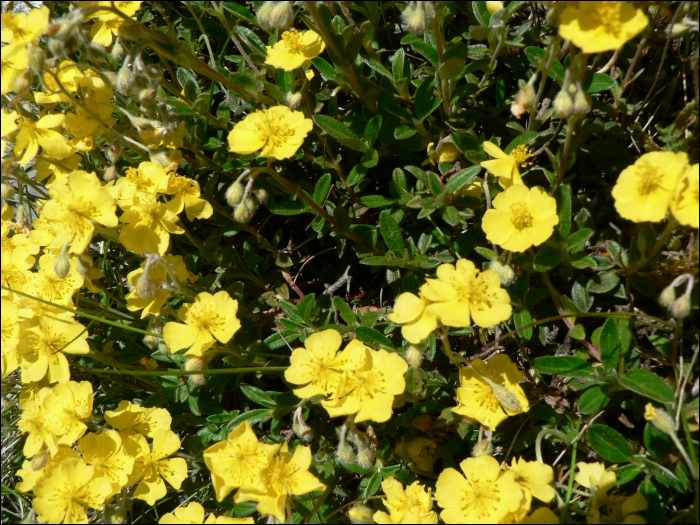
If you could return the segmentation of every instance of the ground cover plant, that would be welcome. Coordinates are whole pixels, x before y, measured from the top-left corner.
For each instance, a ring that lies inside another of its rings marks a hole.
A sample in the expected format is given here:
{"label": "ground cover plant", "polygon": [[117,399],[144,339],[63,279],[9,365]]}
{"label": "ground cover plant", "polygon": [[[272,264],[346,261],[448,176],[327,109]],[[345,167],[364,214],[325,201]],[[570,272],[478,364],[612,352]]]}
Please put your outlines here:
{"label": "ground cover plant", "polygon": [[22,10],[19,2],[2,3],[2,522],[51,523],[698,523],[698,495],[698,2],[59,2]]}

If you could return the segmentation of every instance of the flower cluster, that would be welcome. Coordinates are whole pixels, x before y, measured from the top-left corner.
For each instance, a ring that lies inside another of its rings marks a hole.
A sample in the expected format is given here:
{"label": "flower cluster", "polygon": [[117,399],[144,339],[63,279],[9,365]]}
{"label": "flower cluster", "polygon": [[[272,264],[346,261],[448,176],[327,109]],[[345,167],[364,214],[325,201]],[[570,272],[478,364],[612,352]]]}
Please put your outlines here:
{"label": "flower cluster", "polygon": [[420,289],[420,297],[406,291],[398,297],[393,312],[388,316],[391,321],[402,325],[402,335],[410,343],[419,343],[441,324],[445,326],[461,328],[471,326],[473,320],[478,326],[489,327],[509,319],[512,313],[509,294],[501,286],[501,279],[494,270],[478,271],[474,263],[466,259],[460,259],[455,265],[445,264],[438,266],[436,279],[429,279]]}
{"label": "flower cluster", "polygon": [[210,471],[217,499],[222,502],[232,490],[238,489],[234,498],[235,502],[257,501],[257,509],[261,514],[273,516],[281,522],[285,522],[287,499],[288,495],[303,495],[310,492],[324,490],[325,486],[309,471],[312,457],[310,448],[299,444],[292,455],[289,451],[288,443],[271,445],[260,443],[249,423],[246,421],[230,432],[227,440],[216,443],[204,451],[204,459]]}

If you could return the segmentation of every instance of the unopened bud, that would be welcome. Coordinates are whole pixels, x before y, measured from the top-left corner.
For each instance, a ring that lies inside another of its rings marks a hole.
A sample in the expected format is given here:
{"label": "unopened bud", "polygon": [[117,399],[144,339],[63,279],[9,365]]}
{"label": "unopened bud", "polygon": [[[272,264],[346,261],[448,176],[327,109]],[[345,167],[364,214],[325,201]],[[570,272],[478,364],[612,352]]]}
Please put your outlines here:
{"label": "unopened bud", "polygon": [[339,460],[345,463],[354,463],[356,460],[356,455],[354,450],[352,446],[346,442],[342,442],[338,445],[337,454]]}
{"label": "unopened bud", "polygon": [[354,504],[348,511],[348,517],[353,524],[370,524],[374,523],[373,518],[373,513],[371,509],[367,506],[362,504]]}
{"label": "unopened bud", "polygon": [[682,318],[686,317],[690,314],[691,308],[691,299],[687,294],[682,295],[673,302],[671,306],[671,315],[676,318]]}
{"label": "unopened bud", "polygon": [[313,437],[313,432],[311,428],[307,425],[303,418],[300,406],[295,412],[293,418],[293,424],[292,428],[296,436],[303,441],[307,443],[311,441]]}
{"label": "unopened bud", "polygon": [[14,82],[14,90],[19,94],[26,94],[31,87],[32,81],[32,74],[27,70],[21,74],[17,76]]}
{"label": "unopened bud", "polygon": [[493,452],[493,447],[491,439],[483,439],[478,441],[473,448],[472,453],[473,457],[487,456],[491,456]]}
{"label": "unopened bud", "polygon": [[92,265],[90,261],[86,259],[84,259],[82,255],[79,255],[77,261],[77,269],[79,273],[84,279],[88,278],[92,270]]}
{"label": "unopened bud", "polygon": [[420,368],[422,363],[423,357],[422,353],[419,348],[412,344],[405,352],[405,358],[410,367],[416,369]]}
{"label": "unopened bud", "polygon": [[243,185],[239,181],[235,181],[234,183],[230,185],[226,192],[225,198],[227,202],[230,206],[235,208],[241,201],[243,197],[245,189]]}
{"label": "unopened bud", "polygon": [[24,228],[29,226],[29,217],[27,209],[22,205],[16,205],[16,223],[19,228]]}
{"label": "unopened bud", "polygon": [[158,346],[158,338],[152,335],[145,335],[143,339],[143,342],[145,346],[152,350],[155,350]]}
{"label": "unopened bud", "polygon": [[156,95],[156,89],[152,88],[147,88],[142,90],[138,93],[138,97],[140,101],[141,102],[150,102],[154,100]]}
{"label": "unopened bud", "polygon": [[580,115],[584,115],[589,113],[591,109],[590,97],[583,89],[579,89],[576,94],[574,98],[573,105],[573,109],[574,113]]}
{"label": "unopened bud", "polygon": [[152,298],[155,294],[153,282],[149,276],[147,271],[143,271],[145,272],[137,279],[135,287],[136,292],[137,296],[143,299],[148,299]]}
{"label": "unopened bud", "polygon": [[[189,356],[185,362],[184,369],[187,371],[198,371],[206,369],[207,361],[205,358],[197,356]],[[189,379],[196,385],[199,386],[203,386],[207,380],[206,376],[199,374],[189,375]]]}
{"label": "unopened bud", "polygon": [[46,57],[45,53],[43,49],[40,45],[34,43],[30,43],[27,47],[27,51],[29,64],[32,69],[37,75],[42,76],[44,69],[45,65]]}
{"label": "unopened bud", "polygon": [[667,308],[671,308],[672,305],[676,298],[675,286],[672,284],[664,288],[659,297],[659,303]]}
{"label": "unopened bud", "polygon": [[506,264],[501,267],[497,272],[501,280],[502,286],[508,286],[514,282],[515,278],[515,273],[513,269],[510,265]]}
{"label": "unopened bud", "polygon": [[294,12],[292,6],[292,2],[282,1],[267,1],[257,10],[257,20],[260,25],[269,29],[288,29],[292,24],[294,20]]}
{"label": "unopened bud", "polygon": [[15,187],[10,184],[6,182],[2,182],[1,187],[1,193],[2,199],[7,200],[11,200],[15,193]]}
{"label": "unopened bud", "polygon": [[690,27],[686,22],[687,19],[684,18],[681,22],[668,25],[666,29],[667,34],[672,38],[680,37],[680,36],[684,35],[689,31]]}
{"label": "unopened bud", "polygon": [[532,85],[528,84],[518,92],[515,99],[511,105],[511,112],[516,118],[520,118],[531,107],[535,100],[536,96],[534,88]]}
{"label": "unopened bud", "polygon": [[249,197],[239,204],[235,209],[233,215],[234,220],[240,223],[244,224],[248,222],[253,216],[257,208],[257,204],[254,199]]}
{"label": "unopened bud", "polygon": [[51,37],[48,41],[48,46],[49,50],[54,57],[64,58],[66,53],[66,48],[65,44],[62,40],[58,40]]}
{"label": "unopened bud", "polygon": [[114,43],[111,50],[111,54],[113,58],[116,62],[121,62],[124,56],[124,52],[125,50],[120,38],[117,38]]}
{"label": "unopened bud", "polygon": [[645,407],[644,419],[652,423],[652,425],[660,431],[670,436],[675,434],[675,423],[672,417],[663,408],[655,407],[652,403],[648,403]]}
{"label": "unopened bud", "polygon": [[127,514],[126,493],[122,491],[121,497],[119,502],[115,501],[108,505],[105,505],[104,514],[105,523],[109,525],[122,525],[127,523]]}
{"label": "unopened bud", "polygon": [[433,2],[421,1],[411,1],[401,14],[402,20],[410,33],[415,34],[423,34],[435,15],[435,11]]}
{"label": "unopened bud", "polygon": [[497,399],[506,413],[510,415],[521,413],[522,409],[519,401],[514,393],[502,386],[492,382],[490,382],[490,387],[491,385],[494,394]]}
{"label": "unopened bud", "polygon": [[357,462],[359,466],[366,469],[370,468],[374,465],[375,459],[375,453],[371,448],[367,447],[359,450],[357,457]]}
{"label": "unopened bud", "polygon": [[159,339],[158,344],[158,351],[162,354],[166,356],[168,356],[172,355],[172,352],[169,346],[163,339]]}
{"label": "unopened bud", "polygon": [[114,165],[108,166],[105,170],[103,176],[103,178],[105,182],[109,182],[116,179],[117,177],[117,171]]}
{"label": "unopened bud", "polygon": [[286,96],[287,104],[291,110],[296,110],[300,105],[302,100],[302,96],[301,92],[288,92]]}
{"label": "unopened bud", "polygon": [[555,98],[554,103],[554,108],[556,112],[560,117],[565,118],[569,118],[573,113],[573,101],[569,93],[565,89],[561,89]]}
{"label": "unopened bud", "polygon": [[130,94],[135,81],[134,74],[130,66],[125,63],[119,70],[117,75],[116,82],[116,89],[124,94]]}
{"label": "unopened bud", "polygon": [[504,3],[500,1],[488,1],[486,2],[485,2],[487,10],[489,13],[491,15],[500,10],[504,9]]}
{"label": "unopened bud", "polygon": [[253,190],[253,192],[255,196],[260,203],[260,204],[264,204],[268,200],[269,196],[269,194],[266,189],[261,188],[257,188]]}
{"label": "unopened bud", "polygon": [[67,255],[67,249],[68,245],[66,244],[61,251],[54,261],[53,268],[55,275],[61,279],[65,279],[68,274],[69,274],[71,267],[70,261]]}
{"label": "unopened bud", "polygon": [[96,42],[91,42],[89,45],[85,46],[86,53],[91,60],[98,62],[103,61],[106,54],[106,49],[103,45]]}
{"label": "unopened bud", "polygon": [[38,471],[45,467],[48,461],[50,455],[48,450],[45,450],[40,453],[34,456],[31,461],[31,467],[33,471]]}

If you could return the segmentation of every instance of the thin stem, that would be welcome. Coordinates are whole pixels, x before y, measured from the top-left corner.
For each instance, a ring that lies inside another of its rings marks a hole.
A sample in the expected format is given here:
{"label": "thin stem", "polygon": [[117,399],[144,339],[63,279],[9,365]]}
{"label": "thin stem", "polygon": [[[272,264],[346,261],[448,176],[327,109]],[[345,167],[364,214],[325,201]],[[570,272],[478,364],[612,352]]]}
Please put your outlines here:
{"label": "thin stem", "polygon": [[171,376],[209,375],[241,374],[242,373],[274,373],[283,372],[289,367],[246,367],[238,368],[216,369],[194,370],[189,371],[185,370],[166,370],[162,371],[136,370],[109,370],[107,369],[99,370],[100,373],[125,375],[140,376],[150,376],[154,377]]}
{"label": "thin stem", "polygon": [[568,514],[568,510],[572,495],[574,481],[574,477],[573,473],[576,466],[577,447],[577,443],[574,443],[572,449],[572,457],[570,469],[568,488],[565,502],[563,511],[560,518],[560,523],[565,523]]}
{"label": "thin stem", "polygon": [[185,2],[188,9],[194,18],[205,41],[210,57],[211,64],[213,67],[216,63],[207,32],[201,22],[200,18],[196,14],[194,10],[190,1]]}
{"label": "thin stem", "polygon": [[556,50],[558,46],[559,37],[556,37],[550,44],[547,51],[548,55],[544,68],[542,68],[542,63],[544,59],[541,61],[537,71],[541,71],[542,75],[542,80],[537,92],[535,100],[531,106],[529,111],[530,113],[527,130],[530,131],[532,129],[537,113],[537,108],[545,90],[547,80],[549,77],[549,72],[553,64],[557,54]]}
{"label": "thin stem", "polygon": [[541,450],[542,444],[542,440],[548,435],[553,435],[557,437],[566,443],[567,443],[567,436],[563,433],[559,431],[552,429],[546,428],[541,430],[538,434],[536,438],[535,446],[536,458],[540,463],[544,463]]}
{"label": "thin stem", "polygon": [[[439,60],[439,65],[442,66],[445,62],[445,43],[441,26],[439,22],[439,15],[437,12],[432,21],[434,34],[435,34]],[[444,110],[446,119],[450,119],[452,115],[450,102],[451,96],[449,82],[449,80],[440,75]],[[443,8],[443,16],[445,12]]]}
{"label": "thin stem", "polygon": [[567,119],[567,129],[565,141],[562,154],[561,161],[558,166],[557,178],[555,183],[549,195],[553,195],[556,190],[562,183],[566,170],[566,166],[573,138],[573,134],[574,126],[571,119]]}
{"label": "thin stem", "polygon": [[[698,353],[700,349],[700,345],[696,345],[695,351],[691,360],[687,373],[683,379],[680,390],[676,395],[677,410],[675,420],[675,427],[678,431],[680,418],[682,408],[684,404],[684,395],[685,389],[698,356]],[[680,320],[678,320],[679,326],[681,326]],[[681,374],[683,374],[683,371],[681,367]],[[679,335],[677,331],[676,337]],[[674,342],[675,345],[675,339]]]}
{"label": "thin stem", "polygon": [[650,255],[643,254],[639,260],[627,267],[626,274],[633,275],[654,259],[657,254],[666,244],[671,235],[673,229],[678,226],[678,223],[674,217],[670,215],[664,231],[653,247],[647,253]]}
{"label": "thin stem", "polygon": [[498,56],[507,37],[509,29],[508,24],[502,30],[500,34],[496,49],[495,49],[489,64],[489,70],[491,73],[486,72],[479,83],[477,88],[481,89],[488,79],[492,73]]}

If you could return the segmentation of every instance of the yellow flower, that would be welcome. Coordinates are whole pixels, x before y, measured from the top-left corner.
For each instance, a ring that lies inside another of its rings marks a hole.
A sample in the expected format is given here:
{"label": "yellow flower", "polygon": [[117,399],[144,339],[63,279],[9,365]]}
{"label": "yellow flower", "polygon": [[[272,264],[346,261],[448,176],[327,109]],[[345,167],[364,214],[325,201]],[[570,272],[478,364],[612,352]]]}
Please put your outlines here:
{"label": "yellow flower", "polygon": [[226,291],[221,291],[212,296],[208,292],[199,293],[194,303],[182,306],[178,312],[178,318],[186,324],[170,322],[165,325],[163,332],[165,342],[170,348],[174,352],[184,348],[190,348],[185,354],[200,356],[217,341],[227,343],[240,328],[241,324],[236,315],[238,307],[238,302],[230,297]]}
{"label": "yellow flower", "polygon": [[349,361],[359,363],[356,368],[344,372],[330,399],[322,402],[331,417],[343,415],[356,414],[355,421],[373,420],[381,423],[391,419],[394,397],[403,393],[405,389],[404,375],[409,367],[406,362],[400,355],[382,350],[372,350],[356,339],[351,341],[343,352]]}
{"label": "yellow flower", "polygon": [[429,162],[432,164],[441,163],[451,163],[459,158],[460,152],[458,148],[451,142],[444,141],[439,143],[436,150],[433,142],[428,144],[427,151],[429,158],[427,162],[423,162],[423,166]]}
{"label": "yellow flower", "polygon": [[[14,86],[16,78],[26,71],[28,66],[28,57],[25,44],[10,44],[2,47],[0,51],[1,70],[0,85],[0,95],[4,95],[9,92],[14,90]],[[3,130],[3,136],[6,134]]]}
{"label": "yellow flower", "polygon": [[288,31],[283,32],[280,39],[273,47],[267,46],[267,57],[265,64],[288,71],[291,71],[305,65],[309,65],[311,59],[315,58],[325,50],[325,44],[320,35],[312,31],[301,32],[292,28]]}
{"label": "yellow flower", "polygon": [[388,315],[389,320],[398,324],[402,324],[401,331],[403,337],[409,342],[413,344],[417,344],[428,337],[432,331],[438,328],[437,317],[430,312],[426,307],[428,303],[422,296],[418,297],[411,293],[405,292],[398,296],[392,313]]}
{"label": "yellow flower", "polygon": [[165,259],[151,265],[148,270],[148,277],[151,281],[153,289],[153,295],[149,297],[140,297],[136,290],[137,284],[146,271],[148,259],[143,262],[140,268],[129,273],[127,279],[132,290],[126,297],[127,301],[127,310],[136,311],[143,309],[141,315],[142,319],[149,315],[159,315],[161,309],[165,304],[169,295],[169,291],[176,291],[180,284],[173,281],[173,275],[181,282],[191,277],[184,263],[182,256],[167,254]]}
{"label": "yellow flower", "polygon": [[76,458],[68,458],[58,464],[53,465],[36,484],[34,491],[36,496],[33,502],[33,509],[38,515],[38,522],[43,523],[89,523],[85,508],[101,509],[106,498],[111,494],[112,486],[107,478],[97,476],[95,468]]}
{"label": "yellow flower", "polygon": [[315,491],[322,491],[326,486],[308,471],[312,459],[311,448],[302,445],[298,445],[293,455],[289,453],[289,444],[285,442],[277,456],[273,457],[268,464],[260,473],[260,485],[243,485],[235,495],[234,500],[237,503],[252,501],[258,502],[257,509],[262,515],[271,515],[276,517],[280,523],[285,522],[285,511],[288,494],[299,496]]}
{"label": "yellow flower", "polygon": [[527,161],[532,155],[529,149],[523,145],[518,146],[508,155],[492,142],[487,141],[483,143],[484,151],[496,159],[481,162],[480,165],[488,171],[499,178],[499,183],[504,189],[514,184],[523,184],[519,170],[519,166],[527,166],[531,163]]}
{"label": "yellow flower", "polygon": [[165,524],[230,524],[254,524],[253,517],[243,518],[234,518],[223,516],[216,517],[212,512],[204,522],[205,511],[204,507],[200,504],[196,502],[192,502],[176,509],[171,513],[164,514],[160,519],[158,523],[162,525]]}
{"label": "yellow flower", "polygon": [[89,353],[89,347],[87,341],[88,334],[85,326],[74,321],[71,314],[65,314],[57,317],[45,315],[23,323],[22,338],[18,348],[21,356],[22,378],[23,383],[41,381],[45,376],[51,382],[67,383],[70,379],[69,363],[64,354],[83,355]]}
{"label": "yellow flower", "polygon": [[522,375],[515,364],[504,353],[493,357],[486,363],[479,359],[474,360],[469,367],[461,368],[460,373],[461,386],[457,390],[458,406],[451,411],[475,419],[492,430],[509,415],[515,415],[529,410],[529,402],[518,382],[522,380]]}
{"label": "yellow flower", "polygon": [[620,216],[634,222],[659,222],[665,218],[679,182],[683,176],[688,165],[688,158],[686,153],[676,153],[667,151],[645,153],[633,165],[629,166],[622,171],[612,191],[615,202],[615,207]]}
{"label": "yellow flower", "polygon": [[30,458],[34,456],[43,450],[48,449],[55,455],[58,450],[55,437],[49,426],[50,420],[50,415],[43,405],[43,399],[50,394],[51,388],[45,387],[40,390],[35,397],[31,397],[25,400],[21,404],[22,411],[20,419],[17,423],[18,430],[23,434],[27,433],[28,435],[24,444],[23,453],[25,457]]}
{"label": "yellow flower", "polygon": [[485,2],[487,10],[488,11],[490,15],[492,15],[496,12],[502,9],[504,9],[504,5],[503,2],[499,1],[489,1]]}
{"label": "yellow flower", "polygon": [[[1,117],[1,132],[3,137],[6,137],[11,134],[18,129],[17,122],[19,116],[16,111],[9,112],[3,108],[0,113]],[[2,152],[4,155],[4,147]]]}
{"label": "yellow flower", "polygon": [[69,253],[81,254],[87,247],[91,240],[94,229],[93,221],[108,227],[116,227],[118,223],[115,201],[108,191],[104,189],[95,174],[82,171],[75,171],[69,175],[65,181],[58,181],[54,183],[49,191],[51,198],[44,206],[40,213],[41,217],[50,221],[50,226],[56,236],[54,243],[61,246],[66,243],[71,243]]}
{"label": "yellow flower", "polygon": [[531,514],[520,520],[518,523],[524,524],[541,525],[555,525],[559,524],[560,520],[559,516],[555,514],[552,510],[546,507],[540,507]]}
{"label": "yellow flower", "polygon": [[433,506],[431,491],[416,481],[404,489],[402,484],[393,477],[386,477],[382,483],[382,489],[387,497],[383,502],[391,514],[381,511],[375,512],[373,517],[375,522],[381,524],[438,524],[438,515],[432,510]]}
{"label": "yellow flower", "polygon": [[36,181],[41,182],[50,177],[45,186],[49,188],[54,182],[59,181],[63,182],[70,173],[79,169],[79,164],[82,158],[79,154],[73,154],[59,161],[59,165],[49,159],[43,157],[36,160],[35,165],[37,172]]}
{"label": "yellow flower", "polygon": [[[22,492],[31,492],[38,481],[49,471],[51,467],[64,461],[65,459],[72,458],[80,459],[79,452],[67,446],[61,446],[53,457],[46,450],[43,455],[30,460],[24,460],[22,468],[18,470],[17,475],[22,478],[22,482],[17,484],[17,489]],[[44,464],[43,468],[37,468],[37,462]]]}
{"label": "yellow flower", "polygon": [[120,435],[114,430],[107,430],[100,434],[90,433],[82,437],[78,442],[78,447],[85,462],[95,467],[95,477],[106,477],[112,485],[112,491],[110,496],[119,493],[122,487],[126,486],[134,465],[134,458],[125,453]]}
{"label": "yellow flower", "polygon": [[141,480],[134,493],[134,497],[145,501],[152,506],[166,495],[167,491],[164,479],[168,481],[175,489],[180,489],[182,483],[187,477],[187,464],[184,458],[167,458],[180,449],[181,442],[178,436],[170,430],[161,428],[154,431],[152,445],[150,449],[144,436],[140,434],[123,435],[123,444],[128,454],[135,459],[133,470],[129,478],[128,485],[132,485]]}
{"label": "yellow flower", "polygon": [[68,156],[74,152],[73,148],[63,134],[53,130],[63,124],[66,115],[60,114],[43,115],[36,123],[27,117],[20,117],[18,124],[20,130],[17,136],[17,141],[14,150],[16,155],[20,157],[19,166],[24,167],[35,158],[41,145],[45,154],[53,159],[60,160]]}
{"label": "yellow flower", "polygon": [[596,53],[621,49],[625,43],[641,33],[648,26],[648,19],[641,9],[636,9],[631,3],[619,1],[592,1],[588,2],[580,2],[577,7],[570,6],[565,9],[561,16],[561,23],[559,27],[559,33],[562,38],[570,40],[585,53]]}
{"label": "yellow flower", "polygon": [[200,198],[201,194],[200,186],[197,181],[173,173],[170,176],[166,193],[173,196],[168,205],[169,209],[175,213],[178,214],[185,210],[188,220],[192,221],[195,219],[206,219],[212,216],[213,210],[212,206],[207,200]]}
{"label": "yellow flower", "polygon": [[516,252],[522,252],[533,246],[539,245],[546,241],[552,235],[554,228],[559,222],[555,199],[549,196],[540,187],[528,188],[518,183],[508,188],[494,199],[492,209],[487,210],[482,221],[482,227],[489,241],[500,246],[504,249]]}
{"label": "yellow flower", "polygon": [[131,433],[139,433],[151,438],[154,436],[154,432],[159,429],[164,429],[168,430],[171,428],[172,418],[167,409],[153,407],[147,408],[134,404],[127,400],[121,400],[116,410],[109,411],[105,411],[105,420],[111,427]]}
{"label": "yellow flower", "polygon": [[445,326],[458,327],[471,327],[471,319],[480,326],[489,327],[511,318],[512,309],[507,291],[501,288],[500,278],[494,270],[478,271],[473,262],[466,259],[459,259],[455,266],[448,264],[440,265],[437,269],[437,279],[427,279],[425,284],[421,287],[421,294],[431,302],[426,308],[431,314],[438,317]]}
{"label": "yellow flower", "polygon": [[242,121],[235,125],[233,130],[228,134],[228,140],[231,152],[245,155],[250,154],[262,148],[260,157],[270,157],[279,160],[289,158],[295,154],[313,127],[312,120],[305,118],[303,113],[299,111],[291,111],[287,106],[276,106],[269,109],[258,110],[246,116]]}
{"label": "yellow flower", "polygon": [[135,195],[140,192],[152,194],[163,193],[168,187],[168,175],[161,164],[153,162],[141,162],[137,168],[130,167],[126,171],[125,176],[118,179],[114,182],[112,193],[118,200],[120,207],[124,208],[129,205],[133,205]]}
{"label": "yellow flower", "polygon": [[431,472],[437,458],[437,444],[433,441],[429,439],[421,437],[416,437],[405,443],[403,437],[394,450],[395,454],[404,460],[413,462],[418,469]]}
{"label": "yellow flower", "polygon": [[516,481],[513,472],[501,472],[498,461],[490,456],[481,456],[477,458],[467,458],[459,464],[464,476],[454,469],[448,468],[442,471],[436,483],[436,491],[435,495],[438,505],[444,509],[440,516],[446,524],[463,523],[496,523],[509,514],[518,510],[527,503],[524,491]]}
{"label": "yellow flower", "polygon": [[8,12],[2,13],[2,29],[1,40],[6,43],[21,44],[26,44],[32,42],[37,38],[44,33],[49,21],[49,10],[47,6],[43,6],[39,9],[33,9],[28,13],[16,13]]}
{"label": "yellow flower", "polygon": [[56,275],[54,266],[57,256],[47,253],[39,259],[40,270],[32,274],[32,276],[24,286],[23,291],[33,296],[47,300],[57,304],[66,305],[72,304],[72,297],[74,293],[82,287],[84,280],[77,268],[77,265],[71,265],[67,274],[62,278]]}
{"label": "yellow flower", "polygon": [[17,308],[13,301],[4,297],[1,300],[1,335],[2,345],[1,349],[2,361],[2,379],[18,368],[20,363],[19,354],[17,348],[20,341],[20,332],[19,317]]}
{"label": "yellow flower", "polygon": [[119,240],[127,250],[138,254],[155,253],[164,256],[168,248],[171,234],[181,234],[185,232],[177,223],[179,219],[176,214],[171,211],[165,203],[159,201],[155,194],[140,192],[134,195],[133,204],[123,205],[124,213],[121,217],[121,221],[126,224],[121,229]]}
{"label": "yellow flower", "polygon": [[521,458],[513,458],[511,466],[507,468],[515,474],[515,479],[523,488],[528,496],[532,496],[546,503],[550,503],[555,498],[555,492],[552,486],[554,480],[554,476],[552,467],[538,461],[526,461]]}
{"label": "yellow flower", "polygon": [[212,481],[218,502],[223,501],[231,491],[243,485],[252,485],[257,484],[260,473],[270,462],[279,449],[279,445],[270,445],[259,443],[255,433],[247,420],[230,432],[227,440],[216,443],[205,450],[203,454],[205,462],[211,473]]}
{"label": "yellow flower", "polygon": [[648,508],[648,503],[642,492],[637,492],[628,498],[621,495],[613,495],[607,500],[606,505],[607,515],[601,519],[601,513],[599,508],[589,508],[589,512],[588,523],[631,524],[644,524],[647,522],[642,517],[633,513],[643,511]]}
{"label": "yellow flower", "polygon": [[589,511],[598,509],[608,501],[608,491],[613,488],[617,480],[615,472],[606,469],[603,463],[586,463],[580,462],[576,465],[579,470],[574,479],[580,485],[591,490],[593,496],[587,500],[587,504]]}
{"label": "yellow flower", "polygon": [[66,383],[61,383],[52,388],[49,394],[44,397],[42,403],[48,415],[48,422],[50,430],[56,438],[57,445],[72,446],[87,430],[86,422],[92,417],[93,401],[93,391],[91,383],[87,381],[78,382],[70,381]]}
{"label": "yellow flower", "polygon": [[696,230],[700,225],[699,217],[700,215],[700,165],[697,163],[687,167],[683,176],[677,187],[676,193],[671,205],[671,211],[680,224],[690,226]]}
{"label": "yellow flower", "polygon": [[[116,14],[109,11],[99,11],[92,15],[99,19],[91,28],[92,41],[108,47],[112,44],[113,35],[120,36],[121,32],[120,30],[124,20]],[[134,15],[141,5],[142,1],[118,1],[114,3],[116,8],[128,16]],[[87,4],[110,6],[112,2],[104,1],[98,2],[90,2]]]}
{"label": "yellow flower", "polygon": [[294,350],[290,358],[290,366],[285,372],[285,379],[291,383],[305,386],[292,390],[299,398],[310,398],[317,395],[328,395],[336,389],[343,371],[355,369],[361,363],[362,355],[344,352],[336,354],[342,343],[342,337],[336,330],[330,329],[310,335],[304,343],[305,348],[299,348]]}

